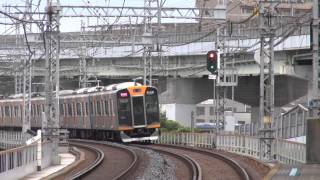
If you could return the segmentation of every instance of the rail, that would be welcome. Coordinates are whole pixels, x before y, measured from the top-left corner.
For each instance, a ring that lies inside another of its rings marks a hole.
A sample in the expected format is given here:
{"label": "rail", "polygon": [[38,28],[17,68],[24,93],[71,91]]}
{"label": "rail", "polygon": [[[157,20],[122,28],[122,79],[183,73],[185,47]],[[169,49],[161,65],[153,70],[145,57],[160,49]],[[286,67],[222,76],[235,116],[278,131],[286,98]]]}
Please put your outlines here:
{"label": "rail", "polygon": [[71,143],[69,144],[74,145],[82,147],[92,151],[96,153],[94,154],[97,154],[97,158],[95,160],[91,165],[84,169],[80,171],[76,174],[69,178],[69,179],[73,180],[76,179],[80,179],[84,177],[91,172],[95,168],[101,164],[104,159],[104,154],[100,149],[90,146],[78,143]]}
{"label": "rail", "polygon": [[[256,137],[242,135],[236,134],[221,134],[217,135],[212,133],[162,133],[160,137],[155,143],[163,144],[167,144],[189,146],[204,148],[210,149],[215,148],[248,156],[259,159],[259,139]],[[272,151],[278,161],[285,164],[297,164],[306,163],[306,148],[305,144],[293,142],[281,139],[276,139],[274,142]]]}
{"label": "rail", "polygon": [[191,147],[171,146],[175,148],[187,150],[209,155],[210,156],[214,157],[221,160],[234,168],[237,172],[241,178],[241,179],[245,180],[249,180],[249,176],[245,169],[240,166],[237,162],[231,159],[226,156],[215,152],[202,149],[198,149],[193,147],[189,148]]}
{"label": "rail", "polygon": [[99,144],[103,145],[110,146],[125,150],[126,151],[130,153],[130,154],[133,158],[133,160],[129,167],[117,176],[114,178],[113,178],[114,180],[119,179],[126,179],[126,177],[129,177],[130,173],[134,171],[138,165],[138,158],[135,152],[132,150],[124,146],[117,146],[113,144],[105,142],[101,142],[97,141],[87,140],[73,139],[69,141],[73,143],[77,142],[82,143],[90,143]]}
{"label": "rail", "polygon": [[[135,172],[133,171],[137,168],[138,164],[138,157],[136,153],[132,150],[128,148],[124,147],[119,147],[128,151],[129,151],[133,158],[133,161],[128,168],[116,177],[115,176],[114,180],[122,179],[126,179],[126,177],[129,177],[129,174]],[[109,143],[108,145],[110,145]]]}

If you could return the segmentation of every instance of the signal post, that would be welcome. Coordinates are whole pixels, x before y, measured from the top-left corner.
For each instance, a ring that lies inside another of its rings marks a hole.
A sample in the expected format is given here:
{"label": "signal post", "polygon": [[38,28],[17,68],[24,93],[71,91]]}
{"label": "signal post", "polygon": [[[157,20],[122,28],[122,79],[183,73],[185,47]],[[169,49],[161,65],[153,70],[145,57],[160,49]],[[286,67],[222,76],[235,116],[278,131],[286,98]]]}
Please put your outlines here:
{"label": "signal post", "polygon": [[[212,73],[209,75],[209,79],[213,79],[213,100],[214,114],[215,114],[214,118],[216,125],[217,130],[219,129],[218,126],[222,121],[224,125],[224,100],[226,97],[227,88],[237,86],[237,75],[236,70],[232,67],[227,67],[225,63],[223,62],[227,59],[225,58],[221,58],[221,55],[219,47],[216,52],[215,50],[208,51],[207,56],[207,70]],[[223,94],[220,98],[220,91],[222,89]],[[219,103],[222,99],[223,103]]]}

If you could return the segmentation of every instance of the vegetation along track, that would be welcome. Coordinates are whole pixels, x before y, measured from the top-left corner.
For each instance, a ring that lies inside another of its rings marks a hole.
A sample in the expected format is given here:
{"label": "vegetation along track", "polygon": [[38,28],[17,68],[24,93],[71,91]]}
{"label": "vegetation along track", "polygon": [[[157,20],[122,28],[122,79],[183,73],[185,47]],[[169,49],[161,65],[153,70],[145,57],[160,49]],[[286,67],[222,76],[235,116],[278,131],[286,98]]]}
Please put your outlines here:
{"label": "vegetation along track", "polygon": [[124,146],[117,146],[111,143],[95,141],[83,140],[71,140],[71,145],[81,145],[94,148],[95,149],[99,149],[104,156],[104,157],[98,165],[94,167],[91,167],[89,171],[80,171],[81,175],[76,177],[74,176],[71,178],[65,178],[68,179],[110,179],[114,180],[119,179],[125,179],[131,175],[131,173],[134,173],[137,165],[137,156],[134,151]]}
{"label": "vegetation along track", "polygon": [[249,176],[245,169],[240,166],[237,162],[233,160],[228,157],[221,154],[206,150],[197,149],[193,148],[169,145],[143,145],[145,146],[138,146],[144,148],[149,148],[155,150],[161,150],[173,152],[176,154],[181,154],[186,155],[190,157],[199,164],[202,170],[201,175],[202,175],[202,179],[206,180],[215,179],[229,179],[250,180]]}

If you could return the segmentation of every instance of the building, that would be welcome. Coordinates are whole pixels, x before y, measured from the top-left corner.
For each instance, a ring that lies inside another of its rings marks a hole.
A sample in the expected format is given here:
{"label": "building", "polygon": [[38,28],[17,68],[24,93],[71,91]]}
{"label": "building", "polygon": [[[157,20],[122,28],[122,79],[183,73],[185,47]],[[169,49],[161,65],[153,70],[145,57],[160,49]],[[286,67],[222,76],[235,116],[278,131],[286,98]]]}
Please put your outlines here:
{"label": "building", "polygon": [[[226,17],[228,21],[237,22],[241,22],[247,19],[252,16],[257,12],[258,8],[259,0],[203,0],[196,0],[196,7],[201,8],[205,7],[209,8],[226,9]],[[311,0],[298,0],[296,1],[292,1],[291,0],[292,4],[286,3],[291,1],[281,1],[285,3],[279,3],[276,7],[276,11],[281,12],[281,15],[296,15],[294,16],[302,15],[308,12],[311,12],[313,1]],[[208,16],[213,15],[213,12],[204,11],[200,14],[203,16]],[[212,24],[212,22],[207,21],[205,22],[201,22],[202,26],[205,27],[209,25],[207,24]],[[265,7],[268,7],[267,3]]]}
{"label": "building", "polygon": [[[228,99],[226,99],[224,111],[225,123],[234,127],[235,125],[242,124],[246,124],[251,122],[251,107],[247,105]],[[214,117],[215,112],[214,107],[215,101],[211,100],[213,99],[209,99],[196,105],[196,109],[194,117],[195,125],[197,127],[206,127],[210,128],[215,127],[216,122],[215,121],[215,115]]]}

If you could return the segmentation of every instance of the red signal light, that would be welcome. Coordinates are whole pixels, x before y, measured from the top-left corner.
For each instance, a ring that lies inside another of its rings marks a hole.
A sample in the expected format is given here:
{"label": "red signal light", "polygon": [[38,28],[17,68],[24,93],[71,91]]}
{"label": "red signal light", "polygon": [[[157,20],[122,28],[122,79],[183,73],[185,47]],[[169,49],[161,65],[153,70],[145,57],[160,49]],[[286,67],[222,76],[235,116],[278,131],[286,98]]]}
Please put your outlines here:
{"label": "red signal light", "polygon": [[217,55],[215,51],[209,51],[207,54],[207,59],[211,61],[215,61],[217,59]]}
{"label": "red signal light", "polygon": [[215,54],[214,53],[210,53],[209,56],[209,58],[212,58],[210,59],[215,58]]}
{"label": "red signal light", "polygon": [[216,73],[218,68],[217,69],[218,65],[218,59],[217,52],[215,51],[208,51],[207,54],[207,70],[212,73]]}

